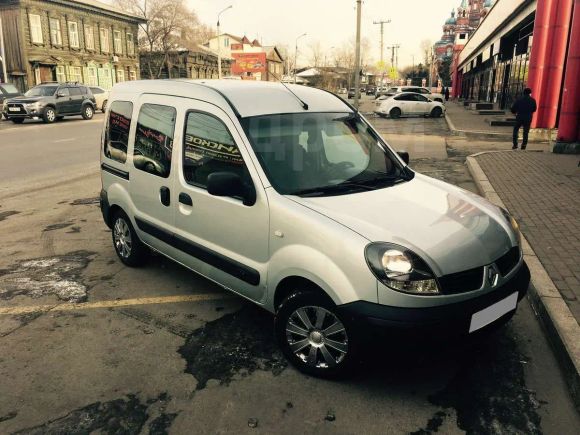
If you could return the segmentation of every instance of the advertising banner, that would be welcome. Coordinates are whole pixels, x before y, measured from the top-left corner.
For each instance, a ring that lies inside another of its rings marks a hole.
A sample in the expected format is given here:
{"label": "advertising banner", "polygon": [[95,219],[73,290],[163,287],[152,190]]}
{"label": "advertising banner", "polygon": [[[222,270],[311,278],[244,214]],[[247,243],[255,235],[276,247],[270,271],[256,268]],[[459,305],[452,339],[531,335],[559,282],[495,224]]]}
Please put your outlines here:
{"label": "advertising banner", "polygon": [[232,53],[232,57],[235,61],[232,65],[232,74],[240,74],[248,72],[266,72],[266,55],[265,51],[260,53]]}

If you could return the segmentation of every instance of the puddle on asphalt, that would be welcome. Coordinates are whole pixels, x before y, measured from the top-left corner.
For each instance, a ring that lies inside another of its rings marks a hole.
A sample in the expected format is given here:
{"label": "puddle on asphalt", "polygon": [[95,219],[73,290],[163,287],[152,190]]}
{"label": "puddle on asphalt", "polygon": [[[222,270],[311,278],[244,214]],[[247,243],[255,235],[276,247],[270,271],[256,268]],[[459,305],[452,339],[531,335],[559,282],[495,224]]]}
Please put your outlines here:
{"label": "puddle on asphalt", "polygon": [[186,340],[185,344],[178,350],[187,363],[186,372],[194,376],[198,383],[197,390],[204,389],[210,379],[217,380],[222,385],[227,385],[233,377],[239,374],[246,376],[257,370],[271,371],[275,375],[280,374],[287,366],[287,362],[275,342],[272,315],[258,307],[249,305],[234,313],[228,314],[214,321],[208,323],[203,327],[193,332]]}
{"label": "puddle on asphalt", "polygon": [[87,288],[81,280],[81,273],[91,261],[90,257],[95,253],[87,251],[76,251],[64,255],[20,261],[6,269],[0,270],[0,300],[9,300],[17,296],[25,296],[33,298],[38,298],[52,295],[64,301],[77,303],[87,301]]}
{"label": "puddle on asphalt", "polygon": [[[165,414],[165,407],[170,398],[167,394],[163,393],[156,398],[143,403],[134,395],[129,395],[124,398],[105,402],[96,402],[81,408],[72,411],[66,415],[37,426],[21,430],[13,434],[39,435],[44,434],[87,434],[92,433],[115,434],[125,434],[129,435],[141,433],[146,426],[149,434],[166,434],[177,414]],[[158,414],[147,424],[152,414]]]}

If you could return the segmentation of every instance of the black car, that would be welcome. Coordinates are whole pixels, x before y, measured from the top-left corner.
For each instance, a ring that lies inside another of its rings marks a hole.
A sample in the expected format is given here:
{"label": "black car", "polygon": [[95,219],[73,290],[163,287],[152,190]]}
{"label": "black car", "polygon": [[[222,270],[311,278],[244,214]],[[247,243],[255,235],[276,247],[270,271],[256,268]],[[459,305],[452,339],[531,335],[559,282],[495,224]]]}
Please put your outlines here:
{"label": "black car", "polygon": [[[350,88],[348,92],[347,98],[350,99],[355,97],[355,88]],[[359,99],[361,98],[361,94],[360,89],[358,93],[358,97]]]}
{"label": "black car", "polygon": [[374,95],[376,91],[376,87],[374,86],[367,86],[366,91],[366,95]]}
{"label": "black car", "polygon": [[9,83],[0,83],[0,120],[2,113],[5,100],[22,95],[22,93],[13,85]]}
{"label": "black car", "polygon": [[7,100],[4,105],[4,116],[8,119],[17,124],[22,123],[26,118],[31,119],[36,119],[41,118],[46,123],[51,123],[61,119],[65,116],[81,115],[85,119],[92,119],[96,108],[96,104],[94,96],[88,87],[77,83],[44,83],[34,87],[29,90],[22,96]]}

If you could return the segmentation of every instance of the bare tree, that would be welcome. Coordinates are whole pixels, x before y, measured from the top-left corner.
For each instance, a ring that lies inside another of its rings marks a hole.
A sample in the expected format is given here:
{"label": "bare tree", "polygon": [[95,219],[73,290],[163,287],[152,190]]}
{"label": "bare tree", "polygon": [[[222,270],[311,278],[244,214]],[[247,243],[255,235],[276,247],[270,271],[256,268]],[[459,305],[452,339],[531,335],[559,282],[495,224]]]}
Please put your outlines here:
{"label": "bare tree", "polygon": [[[204,42],[203,38],[213,33],[210,28],[200,23],[196,13],[187,8],[184,0],[114,0],[115,4],[122,9],[144,18],[146,22],[141,24],[138,41],[140,51],[157,52],[164,53],[162,62],[154,62],[154,56],[148,56],[149,77],[160,77],[164,67],[166,67],[169,75],[171,67],[169,63],[169,50],[194,48],[197,43]],[[153,72],[154,66],[157,71]]]}
{"label": "bare tree", "polygon": [[315,41],[310,45],[311,55],[310,60],[314,67],[316,67],[321,66],[321,64],[323,60],[324,54],[320,41]]}
{"label": "bare tree", "polygon": [[430,57],[431,52],[432,44],[431,40],[427,39],[425,39],[421,41],[420,46],[421,52],[423,56],[423,64],[425,65],[429,65],[430,63]]}

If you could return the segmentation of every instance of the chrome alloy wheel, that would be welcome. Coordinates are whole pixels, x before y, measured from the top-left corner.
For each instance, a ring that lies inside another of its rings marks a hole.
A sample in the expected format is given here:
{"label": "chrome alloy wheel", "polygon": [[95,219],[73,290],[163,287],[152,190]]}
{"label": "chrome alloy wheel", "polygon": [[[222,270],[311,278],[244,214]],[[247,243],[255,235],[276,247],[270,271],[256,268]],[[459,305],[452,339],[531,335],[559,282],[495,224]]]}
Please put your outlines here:
{"label": "chrome alloy wheel", "polygon": [[113,231],[115,247],[119,255],[124,258],[128,258],[131,254],[132,245],[131,232],[128,225],[123,218],[118,218],[115,223]]}
{"label": "chrome alloy wheel", "polygon": [[54,110],[50,108],[48,108],[46,114],[46,118],[47,118],[49,122],[53,122],[56,118],[56,115]]}
{"label": "chrome alloy wheel", "polygon": [[348,338],[344,325],[333,313],[319,306],[305,306],[297,309],[289,316],[286,326],[286,336],[288,344],[291,350],[298,358],[311,367],[323,369],[333,367],[342,362],[348,351]]}

